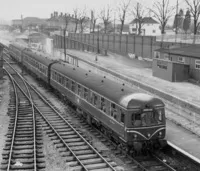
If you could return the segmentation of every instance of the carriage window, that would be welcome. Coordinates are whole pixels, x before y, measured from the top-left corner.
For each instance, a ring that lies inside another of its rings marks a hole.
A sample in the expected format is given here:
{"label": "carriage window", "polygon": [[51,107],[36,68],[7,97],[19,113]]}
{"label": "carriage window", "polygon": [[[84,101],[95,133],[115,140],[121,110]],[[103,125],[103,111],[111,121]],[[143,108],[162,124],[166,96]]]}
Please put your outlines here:
{"label": "carriage window", "polygon": [[81,96],[81,87],[82,86],[78,85],[78,95]]}
{"label": "carriage window", "polygon": [[57,73],[55,71],[55,81],[57,81]]}
{"label": "carriage window", "polygon": [[65,77],[61,76],[61,84],[64,85],[64,78]]}
{"label": "carriage window", "polygon": [[155,122],[159,124],[162,123],[163,119],[164,111],[164,109],[156,109],[156,111],[154,111],[154,118]]}
{"label": "carriage window", "polygon": [[162,123],[162,110],[161,112],[157,111],[158,112],[154,111],[150,111],[146,112],[146,110],[144,113],[140,114],[132,114],[132,122],[134,126],[150,126],[160,124]]}
{"label": "carriage window", "polygon": [[115,105],[116,104],[111,103],[111,116],[113,116]]}
{"label": "carriage window", "polygon": [[53,78],[55,81],[55,72],[53,72]]}
{"label": "carriage window", "polygon": [[134,114],[133,112],[132,117],[131,119],[134,126],[141,126],[141,114]]}
{"label": "carriage window", "polygon": [[51,71],[51,79],[53,79],[54,78],[53,71]]}
{"label": "carriage window", "polygon": [[101,98],[101,102],[100,107],[102,111],[106,113],[106,105],[105,100],[102,96]]}
{"label": "carriage window", "polygon": [[59,80],[58,79],[59,83],[61,83],[61,76],[62,75],[58,74]]}
{"label": "carriage window", "polygon": [[65,78],[65,87],[68,88],[69,86],[69,82],[68,78]]}
{"label": "carriage window", "polygon": [[117,120],[117,114],[118,116],[116,105],[112,103],[111,104],[111,116],[115,119]]}
{"label": "carriage window", "polygon": [[88,100],[89,94],[88,89],[84,88],[84,99]]}
{"label": "carriage window", "polygon": [[59,79],[59,75],[56,71],[56,80],[58,83]]}
{"label": "carriage window", "polygon": [[98,96],[97,95],[93,93],[93,95],[94,103],[93,103],[96,107],[98,104]]}
{"label": "carriage window", "polygon": [[75,83],[76,82],[72,81],[72,85],[71,89],[74,93],[75,91]]}
{"label": "carriage window", "polygon": [[120,109],[121,116],[120,120],[123,124],[125,120],[125,115],[124,111]]}

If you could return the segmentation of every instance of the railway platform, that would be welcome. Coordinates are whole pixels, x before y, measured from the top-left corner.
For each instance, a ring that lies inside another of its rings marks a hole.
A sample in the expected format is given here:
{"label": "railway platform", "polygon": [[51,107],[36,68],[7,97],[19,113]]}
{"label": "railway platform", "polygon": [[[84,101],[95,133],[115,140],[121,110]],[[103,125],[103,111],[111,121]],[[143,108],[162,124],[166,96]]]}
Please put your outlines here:
{"label": "railway platform", "polygon": [[[71,54],[84,61],[89,62],[95,65],[101,66],[120,74],[124,76],[142,83],[166,93],[166,94],[178,99],[182,99],[187,103],[192,104],[198,108],[198,105],[200,108],[200,87],[191,83],[187,82],[178,82],[172,83],[152,76],[152,70],[149,62],[141,61],[134,59],[130,59],[126,57],[111,53],[108,54],[108,56],[97,55],[93,53],[67,49],[67,54]],[[173,117],[173,123],[171,119],[167,120],[167,133],[166,137],[169,145],[173,146],[174,148],[197,161],[200,164],[200,137],[192,132],[184,128],[180,122],[185,122],[188,126],[188,124],[196,129],[200,132],[200,128],[196,125],[191,122],[187,122],[181,117],[177,115],[173,115],[168,117]],[[64,59],[63,52],[64,51],[60,49],[56,49],[55,52],[60,52],[56,54],[61,56],[60,58]],[[195,113],[195,115],[200,115],[200,111],[199,113]],[[198,120],[197,118],[197,116],[193,119]],[[200,124],[200,118],[199,121]]]}

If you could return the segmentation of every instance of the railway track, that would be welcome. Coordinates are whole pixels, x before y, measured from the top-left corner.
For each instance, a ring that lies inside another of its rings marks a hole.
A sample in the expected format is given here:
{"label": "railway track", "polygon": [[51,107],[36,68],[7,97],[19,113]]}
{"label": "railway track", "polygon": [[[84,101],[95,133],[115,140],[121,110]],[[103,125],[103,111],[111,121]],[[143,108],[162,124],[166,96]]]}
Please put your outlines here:
{"label": "railway track", "polygon": [[160,158],[155,154],[145,155],[147,156],[142,155],[137,157],[132,157],[124,152],[123,149],[118,148],[116,144],[109,139],[98,129],[87,124],[86,125],[86,121],[83,118],[76,114],[76,112],[71,109],[67,109],[71,111],[66,113],[68,113],[72,114],[72,113],[74,114],[70,116],[77,119],[78,119],[81,124],[86,129],[94,134],[95,137],[98,137],[99,141],[100,141],[108,146],[112,149],[113,153],[117,155],[119,158],[123,158],[121,159],[127,161],[125,162],[131,164],[131,167],[138,170],[139,171],[153,171],[157,170],[162,171],[173,171],[177,170],[175,169]]}
{"label": "railway track", "polygon": [[[123,149],[118,149],[116,144],[110,140],[99,130],[94,127],[92,127],[88,124],[87,124],[85,120],[82,119],[72,108],[68,108],[66,112],[64,113],[67,113],[67,115],[63,115],[61,116],[67,120],[71,120],[71,124],[82,132],[80,129],[80,124],[78,127],[73,121],[78,119],[81,125],[81,126],[88,130],[89,132],[93,133],[95,137],[98,137],[99,141],[100,141],[107,146],[108,146],[113,149],[113,153],[118,155],[118,157],[122,157],[126,162],[132,165],[131,167],[135,169],[137,169],[137,171],[152,171],[156,170],[163,171],[173,171],[177,170],[175,169],[160,158],[154,154],[149,155],[145,156],[136,157],[132,157],[124,153]],[[45,97],[44,97],[48,102],[49,103],[53,106],[53,104]],[[70,114],[70,118],[71,117],[74,119],[69,119],[69,115],[68,114]],[[61,113],[59,110],[59,109],[55,109]]]}
{"label": "railway track", "polygon": [[[58,148],[60,152],[66,159],[67,163],[71,168],[73,170],[113,170],[117,170],[117,166],[115,162],[112,162],[109,158],[105,158],[94,148],[87,141],[64,117],[62,117],[60,113],[54,109],[54,107],[45,100],[40,93],[35,90],[34,88],[29,85],[29,90],[25,93],[30,93],[26,96],[30,96],[32,101],[32,105],[34,109],[43,120],[41,123],[45,130],[54,142]],[[21,83],[20,78],[16,78],[19,84]],[[15,78],[16,76],[19,74],[15,74]],[[8,64],[9,68],[11,66]]]}
{"label": "railway track", "polygon": [[[100,162],[102,165],[102,159],[100,158],[96,159],[90,152],[93,152],[87,144],[90,145],[86,140],[87,143],[80,141],[80,137],[85,138],[81,131],[74,131],[75,127],[73,123],[67,117],[60,114],[50,102],[50,101],[46,99],[38,92],[38,93],[32,96],[35,102],[35,107],[40,114],[41,122],[44,128],[48,134],[54,142],[58,148],[63,157],[65,157],[72,169],[99,169],[99,170],[107,168],[107,169],[112,170],[112,168],[109,168],[104,162],[104,166],[99,164]],[[174,168],[166,163],[162,158],[160,158],[154,154],[148,155],[150,156],[145,156],[133,158],[129,156],[124,155],[122,150],[119,151],[115,148],[112,153],[118,153],[120,157],[120,155],[125,156],[124,158],[129,162],[127,163],[132,163],[134,170],[143,170],[148,171],[153,170],[168,171],[175,170],[176,166]],[[87,157],[84,159],[80,159],[80,161],[89,162],[89,165],[87,162],[85,166],[92,166],[84,168],[76,157],[77,156]],[[105,159],[115,170],[117,167],[117,165],[109,159]],[[75,111],[68,111],[67,113],[71,114],[71,116],[76,116]],[[105,136],[99,135],[103,143],[105,143]],[[47,104],[51,106],[52,110],[47,110],[47,107],[43,107]],[[40,104],[40,98],[44,99],[43,100],[44,104]],[[34,94],[34,88],[31,89],[31,94]],[[72,140],[72,142],[66,142],[66,138],[68,140]],[[70,146],[73,146],[72,150],[70,150]],[[99,163],[93,163],[99,160]],[[77,135],[81,135],[78,139]],[[56,112],[60,115],[55,115]],[[90,128],[91,132],[93,128]],[[90,156],[92,158],[86,158]],[[68,145],[66,147],[65,143]],[[112,144],[108,146],[113,146]],[[78,134],[74,133],[77,132]],[[58,139],[59,136],[59,141]],[[99,155],[94,155],[97,156]]]}
{"label": "railway track", "polygon": [[30,170],[35,171],[43,168],[44,167],[42,158],[44,157],[41,150],[42,146],[41,139],[41,131],[36,127],[37,123],[35,118],[35,114],[32,102],[25,94],[25,92],[19,87],[22,86],[25,90],[25,84],[19,86],[15,81],[13,77],[12,78],[13,73],[9,74],[13,86],[13,90],[11,93],[11,99],[9,107],[10,122],[9,129],[7,135],[7,139],[4,150],[3,155],[3,160],[1,166],[1,170]]}

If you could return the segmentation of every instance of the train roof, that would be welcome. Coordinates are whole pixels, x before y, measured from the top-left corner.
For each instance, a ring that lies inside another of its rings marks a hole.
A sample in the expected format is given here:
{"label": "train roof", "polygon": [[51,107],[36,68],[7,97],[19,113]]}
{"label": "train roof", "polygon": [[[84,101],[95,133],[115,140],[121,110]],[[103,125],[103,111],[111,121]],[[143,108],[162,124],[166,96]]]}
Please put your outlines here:
{"label": "train roof", "polygon": [[11,43],[10,43],[9,47],[13,46],[14,47],[15,47],[21,51],[26,48],[26,47],[18,43],[13,42]]}
{"label": "train roof", "polygon": [[13,46],[22,51],[23,49],[23,53],[35,59],[41,63],[47,66],[54,61],[52,61],[52,60],[48,58],[44,55],[37,53],[37,52],[30,49],[26,47],[21,45],[18,43],[13,43],[9,45],[12,46]]}
{"label": "train roof", "polygon": [[38,54],[38,53],[31,50],[27,50],[23,52],[25,53],[25,54],[32,57],[33,58],[43,64],[47,66],[54,61],[49,58],[41,54]]}
{"label": "train roof", "polygon": [[77,82],[90,89],[107,98],[121,106],[122,106],[127,109],[140,108],[144,108],[148,106],[164,106],[164,104],[160,99],[147,94],[142,93],[140,92],[142,91],[137,88],[131,88],[125,85],[116,82],[107,78],[104,78],[104,76],[97,74],[92,71],[90,72],[86,70],[79,67],[76,67],[69,64],[61,65],[63,64],[56,63],[51,67],[64,75],[65,75]]}

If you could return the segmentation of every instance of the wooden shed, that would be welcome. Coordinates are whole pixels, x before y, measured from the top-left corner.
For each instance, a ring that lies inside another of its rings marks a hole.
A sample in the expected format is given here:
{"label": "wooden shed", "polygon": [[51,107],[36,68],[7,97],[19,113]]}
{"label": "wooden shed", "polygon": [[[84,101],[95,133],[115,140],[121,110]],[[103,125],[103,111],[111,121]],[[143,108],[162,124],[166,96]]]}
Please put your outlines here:
{"label": "wooden shed", "polygon": [[175,48],[164,48],[158,49],[154,51],[153,68],[153,75],[170,81],[183,81],[189,79],[193,79],[197,81],[200,81],[200,45],[189,45],[191,46],[186,46]]}
{"label": "wooden shed", "polygon": [[153,76],[158,77],[162,79],[167,80],[173,82],[177,82],[184,81],[189,79],[189,65],[181,63],[169,61],[161,59],[154,59],[153,62]]}

